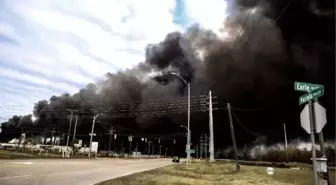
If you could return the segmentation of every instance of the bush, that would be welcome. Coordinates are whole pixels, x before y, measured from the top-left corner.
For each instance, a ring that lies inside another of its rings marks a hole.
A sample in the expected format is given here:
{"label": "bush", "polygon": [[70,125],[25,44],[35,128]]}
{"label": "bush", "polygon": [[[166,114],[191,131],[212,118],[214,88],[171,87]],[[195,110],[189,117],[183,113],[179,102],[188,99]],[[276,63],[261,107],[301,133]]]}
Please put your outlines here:
{"label": "bush", "polygon": [[[274,148],[268,147],[270,148],[263,148],[260,150],[254,150],[252,156],[252,148],[248,150],[248,152],[245,150],[241,151],[239,157],[240,160],[251,160],[258,161],[279,162],[290,162],[307,163],[311,163],[311,159],[312,155],[311,151],[309,151],[305,149],[301,150],[297,148],[288,148],[284,150],[279,148]],[[335,165],[335,148],[331,147],[326,147],[326,149],[325,147],[326,155],[329,164]],[[234,153],[231,149],[225,153],[217,153],[218,157],[223,157],[229,159],[233,159],[234,157]],[[317,149],[316,154],[317,157],[321,157],[321,152]]]}

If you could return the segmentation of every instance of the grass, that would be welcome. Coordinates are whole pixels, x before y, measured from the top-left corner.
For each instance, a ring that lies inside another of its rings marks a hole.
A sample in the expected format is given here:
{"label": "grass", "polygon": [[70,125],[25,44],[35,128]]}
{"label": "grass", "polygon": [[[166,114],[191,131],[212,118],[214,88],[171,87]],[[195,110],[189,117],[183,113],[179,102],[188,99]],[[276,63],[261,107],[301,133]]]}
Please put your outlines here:
{"label": "grass", "polygon": [[38,153],[26,152],[22,151],[10,150],[4,150],[0,149],[0,159],[61,159],[59,158],[65,159],[82,158],[87,158],[87,156],[71,156],[71,158],[62,158],[62,155],[58,154],[48,153],[48,155],[46,156],[44,151],[41,155],[38,155]]}
{"label": "grass", "polygon": [[[172,165],[154,170],[139,173],[106,181],[102,182],[96,185],[313,185],[313,180],[312,171],[308,170],[294,170],[282,168],[275,168],[275,173],[271,178],[266,174],[265,167],[247,166],[241,165],[241,171],[237,172],[234,171],[235,167],[234,163],[221,162],[217,163],[190,163],[187,170],[185,164],[180,164]],[[335,172],[331,172],[331,179],[335,180]],[[335,181],[331,181],[331,185],[335,185]]]}
{"label": "grass", "polygon": [[8,159],[25,158],[35,158],[39,157],[38,155],[31,153],[21,152],[17,151],[1,150],[0,151],[0,159]]}

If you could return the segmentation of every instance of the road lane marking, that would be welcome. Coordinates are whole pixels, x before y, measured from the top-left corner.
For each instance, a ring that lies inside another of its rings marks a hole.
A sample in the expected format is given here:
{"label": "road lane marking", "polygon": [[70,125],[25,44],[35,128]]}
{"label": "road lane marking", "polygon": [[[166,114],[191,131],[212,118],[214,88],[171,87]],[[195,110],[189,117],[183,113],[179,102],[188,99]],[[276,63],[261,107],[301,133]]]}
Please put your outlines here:
{"label": "road lane marking", "polygon": [[12,162],[10,163],[17,164],[24,164],[28,165],[33,164],[33,162],[27,161],[25,162]]}
{"label": "road lane marking", "polygon": [[26,175],[22,175],[14,176],[4,177],[0,177],[0,180],[9,179],[16,178],[20,178],[32,176],[33,175],[28,175],[30,174]]}

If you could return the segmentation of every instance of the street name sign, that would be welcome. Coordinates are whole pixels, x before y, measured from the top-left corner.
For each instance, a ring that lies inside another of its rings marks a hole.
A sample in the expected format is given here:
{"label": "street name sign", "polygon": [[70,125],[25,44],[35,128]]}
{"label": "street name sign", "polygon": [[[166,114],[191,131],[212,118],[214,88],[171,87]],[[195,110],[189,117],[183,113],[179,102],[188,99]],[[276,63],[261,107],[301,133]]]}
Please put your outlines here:
{"label": "street name sign", "polygon": [[297,91],[306,92],[310,92],[314,90],[319,88],[323,88],[323,85],[315,84],[308,83],[302,82],[295,82],[294,85],[294,89]]}
{"label": "street name sign", "polygon": [[308,102],[309,101],[315,99],[324,95],[324,90],[323,88],[320,88],[316,89],[312,91],[310,91],[310,92],[299,97],[299,105],[301,105]]}
{"label": "street name sign", "polygon": [[[317,102],[317,98],[323,96],[324,92],[324,88],[323,85],[306,83],[302,82],[294,82],[294,89],[297,91],[306,92],[308,93],[299,97],[299,105],[303,104],[308,102],[300,114],[300,119],[302,128],[308,133],[309,133],[311,137],[312,147],[313,172],[315,184],[316,185],[318,184],[318,177],[316,165],[317,161],[316,162],[315,139],[315,132],[320,133],[327,122],[326,117],[326,110]],[[314,99],[314,102],[310,101]],[[321,136],[323,141],[323,136],[319,135]]]}
{"label": "street name sign", "polygon": [[294,88],[296,91],[307,92],[307,93],[299,97],[299,105],[301,105],[319,97],[323,96],[324,94],[324,87],[323,85],[307,83],[303,82],[294,82]]}

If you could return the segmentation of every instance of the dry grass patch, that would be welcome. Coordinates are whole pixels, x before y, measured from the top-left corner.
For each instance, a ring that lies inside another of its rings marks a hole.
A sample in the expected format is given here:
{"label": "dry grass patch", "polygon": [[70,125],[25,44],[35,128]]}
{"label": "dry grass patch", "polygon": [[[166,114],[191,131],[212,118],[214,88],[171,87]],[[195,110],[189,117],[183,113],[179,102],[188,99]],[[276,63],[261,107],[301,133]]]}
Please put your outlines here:
{"label": "dry grass patch", "polygon": [[[145,172],[135,174],[111,180],[99,183],[99,185],[271,185],[313,185],[312,180],[312,172],[308,170],[295,170],[279,168],[275,168],[275,175],[271,177],[266,175],[265,167],[247,166],[241,166],[241,172],[234,172],[235,165],[231,163],[191,163],[186,170],[186,164],[177,164]],[[332,179],[335,179],[334,173],[333,175]],[[331,183],[335,185],[335,181]]]}

